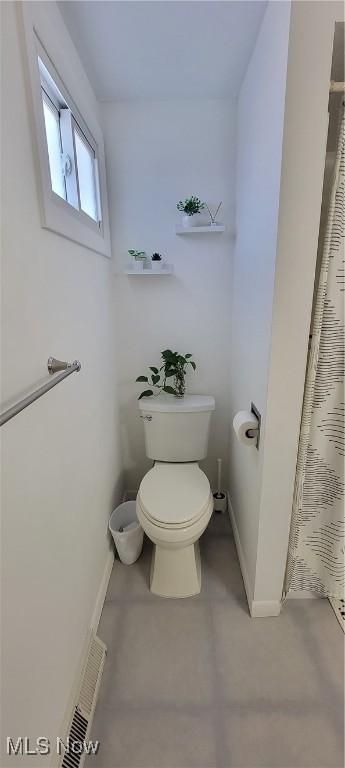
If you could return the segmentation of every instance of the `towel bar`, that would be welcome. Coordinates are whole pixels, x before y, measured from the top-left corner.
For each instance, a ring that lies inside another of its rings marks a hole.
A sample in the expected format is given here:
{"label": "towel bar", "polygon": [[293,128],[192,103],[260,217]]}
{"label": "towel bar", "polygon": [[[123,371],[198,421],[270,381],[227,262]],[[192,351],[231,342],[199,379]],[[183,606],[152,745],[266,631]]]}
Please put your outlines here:
{"label": "towel bar", "polygon": [[48,371],[50,375],[58,374],[54,378],[5,411],[0,416],[0,426],[2,426],[24,409],[34,402],[70,375],[76,371],[79,372],[81,369],[81,363],[76,360],[72,363],[63,362],[58,360],[53,357],[49,357],[47,363]]}

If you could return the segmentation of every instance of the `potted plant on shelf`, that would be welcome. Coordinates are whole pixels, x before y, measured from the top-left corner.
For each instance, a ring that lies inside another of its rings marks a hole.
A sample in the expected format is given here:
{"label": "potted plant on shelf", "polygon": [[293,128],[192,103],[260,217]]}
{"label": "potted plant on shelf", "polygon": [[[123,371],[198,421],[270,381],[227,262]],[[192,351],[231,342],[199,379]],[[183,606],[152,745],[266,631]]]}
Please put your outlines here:
{"label": "potted plant on shelf", "polygon": [[[192,354],[188,353],[184,355],[172,351],[168,349],[161,352],[162,364],[159,369],[155,366],[150,366],[151,374],[139,376],[135,381],[149,384],[153,389],[146,389],[140,394],[138,399],[151,396],[156,395],[163,391],[164,392],[180,398],[184,396],[186,388],[185,380],[188,364],[195,371],[196,365],[192,359]],[[166,383],[168,379],[173,380],[171,384]]]}
{"label": "potted plant on shelf", "polygon": [[162,257],[158,252],[154,252],[151,258],[152,271],[161,271],[163,267],[163,262]]}
{"label": "potted plant on shelf", "polygon": [[187,228],[188,227],[197,226],[194,220],[193,222],[193,217],[199,214],[204,209],[205,205],[199,198],[195,196],[191,196],[190,198],[186,198],[184,201],[180,200],[177,205],[177,209],[185,214],[182,218],[182,225]]}
{"label": "potted plant on shelf", "polygon": [[133,260],[134,260],[134,264],[133,271],[143,271],[144,267],[145,264],[147,260],[147,256],[145,252],[143,251],[139,251],[131,249],[130,250],[129,248],[128,253]]}

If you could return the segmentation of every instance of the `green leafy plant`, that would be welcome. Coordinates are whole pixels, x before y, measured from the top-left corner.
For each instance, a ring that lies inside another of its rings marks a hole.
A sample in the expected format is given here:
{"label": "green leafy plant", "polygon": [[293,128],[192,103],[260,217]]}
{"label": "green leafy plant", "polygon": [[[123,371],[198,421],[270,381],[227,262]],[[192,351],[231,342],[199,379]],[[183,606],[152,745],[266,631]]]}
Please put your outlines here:
{"label": "green leafy plant", "polygon": [[[139,398],[152,396],[158,394],[162,391],[177,397],[183,397],[185,393],[185,379],[188,365],[195,371],[196,365],[192,359],[192,354],[188,353],[184,355],[172,351],[168,349],[161,352],[162,364],[159,369],[155,366],[148,367],[151,372],[148,376],[142,375],[137,378],[135,382],[146,383],[154,388],[145,390],[140,394]],[[166,382],[173,379],[172,384]]]}
{"label": "green leafy plant", "polygon": [[177,209],[187,214],[185,215],[192,216],[201,212],[200,211],[204,209],[205,205],[199,198],[195,196],[191,196],[190,198],[186,198],[184,201],[180,200],[177,205]]}
{"label": "green leafy plant", "polygon": [[129,255],[136,261],[141,261],[145,262],[147,259],[147,255],[144,251],[140,251],[129,249],[131,250],[128,250]]}

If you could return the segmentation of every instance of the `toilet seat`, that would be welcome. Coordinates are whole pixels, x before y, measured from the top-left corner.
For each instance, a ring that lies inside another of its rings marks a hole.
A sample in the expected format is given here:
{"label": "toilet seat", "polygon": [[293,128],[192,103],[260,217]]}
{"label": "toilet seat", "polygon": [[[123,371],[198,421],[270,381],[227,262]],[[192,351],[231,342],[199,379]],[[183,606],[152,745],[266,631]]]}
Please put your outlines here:
{"label": "toilet seat", "polygon": [[142,512],[151,523],[159,528],[176,530],[194,525],[208,510],[210,502],[210,485],[208,479],[197,463],[177,463],[157,462],[151,470],[146,474],[141,483],[138,494],[138,499]]}

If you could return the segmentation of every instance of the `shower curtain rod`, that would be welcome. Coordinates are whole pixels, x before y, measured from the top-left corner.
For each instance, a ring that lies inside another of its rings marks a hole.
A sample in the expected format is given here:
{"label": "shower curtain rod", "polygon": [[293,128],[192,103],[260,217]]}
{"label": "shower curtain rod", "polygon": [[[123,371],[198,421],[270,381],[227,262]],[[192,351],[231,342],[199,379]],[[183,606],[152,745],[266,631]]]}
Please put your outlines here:
{"label": "shower curtain rod", "polygon": [[331,80],[330,87],[330,93],[339,93],[344,91],[345,89],[345,82],[343,81],[335,81]]}

